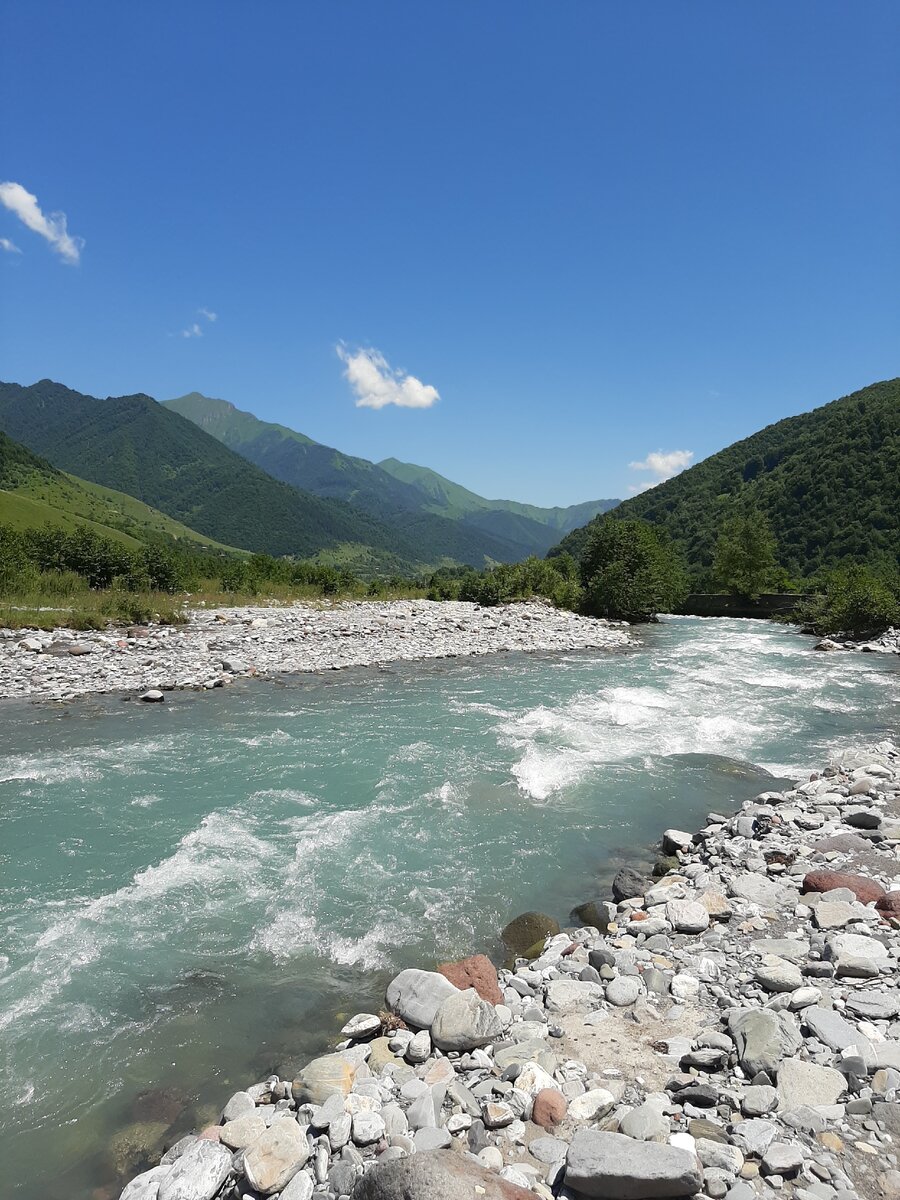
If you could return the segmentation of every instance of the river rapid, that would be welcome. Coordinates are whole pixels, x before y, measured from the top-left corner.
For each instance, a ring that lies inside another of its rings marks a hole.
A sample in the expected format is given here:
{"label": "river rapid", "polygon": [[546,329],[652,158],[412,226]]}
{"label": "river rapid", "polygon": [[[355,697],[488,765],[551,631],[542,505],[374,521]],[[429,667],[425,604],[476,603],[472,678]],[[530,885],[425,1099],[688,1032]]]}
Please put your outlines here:
{"label": "river rapid", "polygon": [[890,656],[815,653],[812,640],[791,629],[762,622],[673,618],[638,632],[635,645],[609,651],[399,664],[268,683],[249,681],[204,694],[172,693],[165,705],[124,704],[119,698],[87,699],[62,708],[11,703],[0,707],[0,1046],[0,1116],[4,1195],[75,1199],[117,1194],[117,1172],[138,1170],[177,1134],[215,1119],[230,1093],[275,1069],[282,1075],[324,1047],[346,1013],[380,1006],[385,980],[400,967],[496,947],[496,932],[513,914],[535,906],[566,920],[572,905],[594,896],[621,860],[641,858],[667,825],[694,829],[711,809],[726,811],[780,779],[797,777],[841,750],[895,736],[900,660]]}

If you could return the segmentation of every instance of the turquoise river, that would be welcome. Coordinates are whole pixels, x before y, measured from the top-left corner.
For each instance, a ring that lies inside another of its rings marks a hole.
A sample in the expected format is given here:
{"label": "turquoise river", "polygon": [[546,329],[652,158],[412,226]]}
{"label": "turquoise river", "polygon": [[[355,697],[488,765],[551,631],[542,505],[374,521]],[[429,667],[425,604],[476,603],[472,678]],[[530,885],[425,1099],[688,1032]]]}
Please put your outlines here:
{"label": "turquoise river", "polygon": [[764,623],[684,618],[645,628],[630,648],[611,652],[453,660],[241,684],[206,694],[172,694],[164,706],[144,706],[111,697],[65,705],[0,705],[0,1150],[4,1196],[105,1200],[165,1142],[212,1118],[233,1091],[275,1070],[283,1074],[328,1045],[345,1013],[378,1007],[386,978],[400,966],[496,947],[497,930],[515,913],[536,906],[566,920],[573,904],[598,894],[619,862],[643,857],[665,826],[696,828],[710,809],[729,810],[773,782],[824,765],[829,755],[895,734],[900,662],[880,655],[815,653],[812,640],[788,628]]}

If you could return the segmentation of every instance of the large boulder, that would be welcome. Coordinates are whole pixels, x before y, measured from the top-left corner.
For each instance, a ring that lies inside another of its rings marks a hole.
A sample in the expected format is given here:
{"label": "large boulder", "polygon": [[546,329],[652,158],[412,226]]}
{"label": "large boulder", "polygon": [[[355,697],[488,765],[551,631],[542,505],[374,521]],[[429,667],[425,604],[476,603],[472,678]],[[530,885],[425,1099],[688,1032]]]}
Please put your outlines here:
{"label": "large boulder", "polygon": [[387,986],[386,999],[388,1007],[399,1014],[409,1025],[421,1029],[430,1028],[441,1005],[448,997],[457,994],[459,990],[443,974],[415,969],[407,969],[399,973]]}
{"label": "large boulder", "polygon": [[505,926],[501,933],[501,937],[505,945],[514,953],[523,954],[538,942],[560,933],[560,926],[557,920],[545,914],[534,911],[530,911],[516,917]]}
{"label": "large boulder", "polygon": [[355,1064],[343,1055],[336,1053],[322,1056],[313,1060],[302,1069],[292,1083],[293,1098],[300,1104],[306,1103],[321,1105],[332,1095],[337,1093],[347,1095],[352,1088],[357,1068]]}
{"label": "large boulder", "polygon": [[799,1050],[802,1040],[796,1021],[786,1013],[773,1011],[769,1009],[734,1009],[727,1015],[728,1030],[735,1042],[740,1063],[746,1074],[750,1077],[762,1072],[774,1075],[783,1059]]}
{"label": "large boulder", "polygon": [[824,869],[810,871],[804,876],[801,887],[802,893],[813,892],[823,893],[838,889],[847,889],[853,892],[859,902],[866,904],[880,900],[885,894],[884,889],[875,881],[856,874]]}
{"label": "large boulder", "polygon": [[243,1163],[244,1174],[253,1188],[264,1195],[280,1192],[305,1164],[311,1152],[305,1130],[289,1115],[275,1120],[262,1136],[245,1153]]}
{"label": "large boulder", "polygon": [[409,1158],[377,1164],[357,1181],[352,1192],[352,1200],[471,1200],[476,1196],[481,1200],[534,1200],[534,1192],[508,1182],[453,1151],[437,1150],[417,1153]]}
{"label": "large boulder", "polygon": [[884,894],[876,900],[875,907],[881,914],[883,919],[891,923],[900,922],[900,890],[895,890]]}
{"label": "large boulder", "polygon": [[198,1140],[177,1159],[168,1174],[161,1178],[157,1200],[212,1200],[232,1171],[232,1153],[227,1148],[212,1141]]}
{"label": "large boulder", "polygon": [[625,866],[618,871],[612,882],[612,892],[614,899],[618,902],[629,899],[643,896],[651,885],[651,881],[643,874],[632,867]]}
{"label": "large boulder", "polygon": [[431,1039],[438,1048],[445,1051],[466,1051],[487,1045],[500,1037],[503,1032],[503,1025],[494,1006],[481,998],[473,987],[465,991],[458,991],[446,998],[438,1009],[431,1027]]}
{"label": "large boulder", "polygon": [[686,1149],[648,1141],[639,1143],[625,1135],[582,1128],[575,1133],[568,1151],[565,1176],[566,1184],[582,1195],[589,1197],[601,1197],[605,1200],[654,1200],[660,1198],[692,1196],[701,1190],[703,1179],[703,1171],[697,1156]]}
{"label": "large boulder", "polygon": [[482,999],[494,1005],[503,1004],[503,997],[499,986],[497,969],[485,954],[476,954],[457,961],[439,964],[437,968],[438,973],[442,974],[456,987],[462,990],[474,988]]}

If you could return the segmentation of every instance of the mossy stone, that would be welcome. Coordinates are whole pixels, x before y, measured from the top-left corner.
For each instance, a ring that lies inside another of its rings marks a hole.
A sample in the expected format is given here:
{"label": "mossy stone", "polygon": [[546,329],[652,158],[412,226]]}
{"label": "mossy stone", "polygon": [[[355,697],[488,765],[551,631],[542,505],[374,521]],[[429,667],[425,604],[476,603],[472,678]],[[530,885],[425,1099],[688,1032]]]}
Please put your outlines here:
{"label": "mossy stone", "polygon": [[505,945],[516,954],[526,954],[539,940],[542,944],[546,938],[560,933],[560,925],[556,919],[540,912],[530,911],[515,917],[503,930],[501,936]]}

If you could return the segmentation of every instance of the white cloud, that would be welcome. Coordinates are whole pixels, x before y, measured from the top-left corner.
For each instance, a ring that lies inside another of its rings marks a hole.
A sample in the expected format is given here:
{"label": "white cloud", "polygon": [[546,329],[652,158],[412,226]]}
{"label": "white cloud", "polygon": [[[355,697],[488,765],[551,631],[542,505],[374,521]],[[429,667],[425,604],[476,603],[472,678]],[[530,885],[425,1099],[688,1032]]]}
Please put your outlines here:
{"label": "white cloud", "polygon": [[5,252],[10,253],[21,254],[22,252],[20,248],[14,243],[11,240],[4,237],[0,237],[0,248]]}
{"label": "white cloud", "polygon": [[46,239],[51,246],[67,263],[75,264],[79,262],[84,240],[70,235],[67,230],[67,219],[64,213],[59,212],[44,214],[39,205],[36,197],[17,182],[0,182],[0,202],[20,219],[25,226]]}
{"label": "white cloud", "polygon": [[[201,323],[195,321],[179,332],[182,338],[199,338],[204,336],[204,330]],[[197,314],[210,323],[217,321],[218,314],[204,307],[197,309]]]}
{"label": "white cloud", "polygon": [[655,477],[643,484],[630,487],[629,491],[634,495],[647,490],[672,477],[689,466],[694,456],[694,452],[686,450],[675,450],[666,452],[662,451],[650,452],[644,460],[628,463],[631,470],[651,472]]}
{"label": "white cloud", "polygon": [[417,378],[400,370],[393,369],[381,353],[372,348],[350,352],[342,343],[335,348],[338,356],[345,365],[344,375],[356,395],[355,406],[379,409],[391,404],[407,408],[431,408],[439,399],[439,393],[433,386],[424,384]]}

